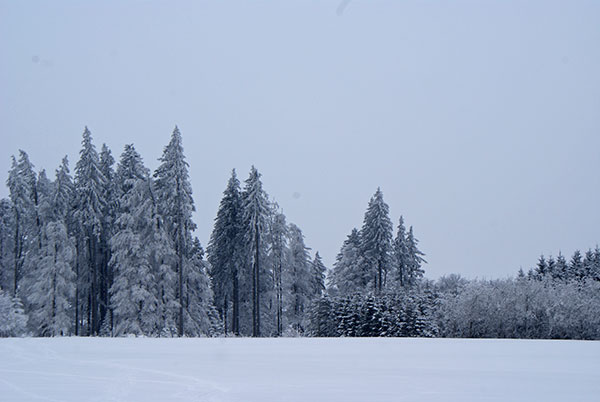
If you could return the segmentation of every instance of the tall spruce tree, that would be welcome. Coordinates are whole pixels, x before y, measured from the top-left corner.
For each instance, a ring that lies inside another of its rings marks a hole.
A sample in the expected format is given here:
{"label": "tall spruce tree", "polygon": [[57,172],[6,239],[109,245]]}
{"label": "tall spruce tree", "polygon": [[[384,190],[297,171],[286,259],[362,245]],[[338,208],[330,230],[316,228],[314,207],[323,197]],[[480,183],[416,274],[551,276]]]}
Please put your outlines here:
{"label": "tall spruce tree", "polygon": [[165,148],[160,159],[161,164],[154,173],[155,183],[155,193],[158,200],[159,212],[164,218],[168,233],[173,242],[176,255],[175,270],[177,274],[177,282],[176,299],[179,304],[178,322],[177,328],[179,337],[184,335],[184,307],[183,303],[186,260],[189,258],[191,243],[191,233],[195,230],[196,226],[192,220],[192,214],[195,210],[188,170],[189,166],[185,159],[181,133],[176,125],[172,134],[170,142]]}
{"label": "tall spruce tree", "polygon": [[113,274],[109,262],[111,258],[111,247],[109,242],[114,233],[117,205],[115,190],[115,173],[113,167],[115,161],[110,150],[105,143],[103,144],[99,161],[100,170],[105,178],[103,189],[104,208],[102,214],[102,226],[98,245],[99,247],[98,255],[99,263],[99,291],[100,305],[99,309],[100,317],[100,325],[108,329],[111,329],[109,309],[109,290],[113,282]]}
{"label": "tall spruce tree", "polygon": [[32,240],[35,236],[34,226],[35,224],[35,212],[34,191],[36,184],[36,178],[33,167],[26,152],[20,150],[18,162],[14,156],[12,158],[12,166],[9,172],[7,183],[10,193],[10,198],[12,202],[14,222],[13,234],[13,297],[17,296],[19,281],[23,275],[23,267],[27,253],[32,244]]}
{"label": "tall spruce tree", "polygon": [[239,277],[241,269],[244,240],[242,233],[242,210],[240,184],[234,169],[229,180],[221,201],[207,250],[211,276],[213,285],[215,305],[223,321],[224,330],[226,334],[230,331],[237,335],[240,335],[240,288]]}
{"label": "tall spruce tree", "polygon": [[75,253],[74,247],[63,221],[47,222],[43,228],[43,238],[41,250],[36,254],[35,263],[36,267],[34,275],[28,278],[27,302],[30,307],[30,323],[34,333],[40,336],[58,336],[70,334],[72,325],[71,308],[75,294],[75,275],[72,269],[72,264]]}
{"label": "tall spruce tree", "polygon": [[284,283],[288,290],[288,296],[286,312],[287,323],[293,329],[299,333],[304,332],[304,314],[307,309],[312,296],[311,275],[311,264],[309,252],[309,248],[305,246],[304,240],[304,236],[299,228],[294,224],[289,224],[289,263],[287,271],[284,275]]}
{"label": "tall spruce tree", "polygon": [[[93,144],[90,130],[85,126],[80,154],[80,158],[75,167],[75,187],[76,197],[74,213],[74,217],[78,224],[76,249],[78,261],[76,268],[77,284],[75,314],[75,334],[79,335],[79,329],[85,321],[87,335],[94,335],[98,333],[100,326],[99,303],[99,241],[102,230],[103,212],[105,207],[104,190],[106,179],[100,169],[99,157]],[[82,307],[85,303],[86,318]]]}
{"label": "tall spruce tree", "polygon": [[425,254],[419,250],[418,246],[418,241],[415,237],[413,231],[412,225],[409,229],[407,236],[408,258],[408,273],[407,278],[409,286],[416,284],[419,279],[423,277],[424,271],[422,268],[422,264],[427,262],[424,258]]}
{"label": "tall spruce tree", "polygon": [[118,208],[115,223],[115,233],[110,240],[111,254],[110,264],[114,273],[114,282],[110,289],[110,304],[113,314],[114,334],[118,336],[126,334],[145,335],[159,334],[160,326],[158,320],[159,305],[156,273],[153,269],[147,237],[153,226],[148,182],[149,178],[149,170],[144,166],[140,156],[132,145],[126,145],[118,166],[116,175],[117,179]]}
{"label": "tall spruce tree", "polygon": [[375,291],[381,292],[385,286],[388,272],[390,268],[390,257],[392,234],[392,225],[389,215],[389,208],[383,199],[383,195],[379,187],[370,201],[365,215],[361,232],[361,245],[360,243],[361,254],[364,259],[364,283],[365,287],[371,280]]}
{"label": "tall spruce tree", "polygon": [[325,279],[327,270],[318,251],[317,251],[311,265],[311,272],[310,276],[311,280],[311,297],[312,299],[321,297],[325,290]]}
{"label": "tall spruce tree", "polygon": [[408,285],[409,259],[409,253],[403,217],[401,215],[397,229],[397,233],[392,246],[392,260],[395,266],[396,280],[400,287],[404,287]]}
{"label": "tall spruce tree", "polygon": [[197,237],[192,241],[191,256],[188,261],[186,281],[184,287],[185,332],[186,336],[212,336],[219,335],[221,326],[219,321],[218,314],[213,303],[213,292],[210,283],[210,279],[207,271],[207,264],[204,260],[204,251]]}
{"label": "tall spruce tree", "polygon": [[269,227],[270,234],[269,259],[272,267],[275,297],[275,334],[280,337],[283,333],[283,303],[285,291],[283,284],[283,274],[288,264],[289,255],[288,250],[288,245],[289,229],[287,224],[285,215],[277,210],[277,205],[273,204]]}
{"label": "tall spruce tree", "polygon": [[338,293],[342,295],[348,295],[359,290],[363,285],[363,276],[360,267],[362,263],[362,258],[360,252],[360,233],[355,227],[344,242],[334,264],[332,275],[329,286],[332,294]]}
{"label": "tall spruce tree", "polygon": [[269,212],[269,204],[266,192],[263,190],[260,175],[253,165],[249,177],[245,182],[245,186],[242,195],[243,217],[243,229],[246,246],[246,258],[252,291],[251,295],[252,315],[252,336],[256,337],[261,336],[261,305],[262,301],[261,294],[266,288],[265,284],[267,277],[267,268],[263,262],[266,242],[264,240],[267,227],[267,219]]}

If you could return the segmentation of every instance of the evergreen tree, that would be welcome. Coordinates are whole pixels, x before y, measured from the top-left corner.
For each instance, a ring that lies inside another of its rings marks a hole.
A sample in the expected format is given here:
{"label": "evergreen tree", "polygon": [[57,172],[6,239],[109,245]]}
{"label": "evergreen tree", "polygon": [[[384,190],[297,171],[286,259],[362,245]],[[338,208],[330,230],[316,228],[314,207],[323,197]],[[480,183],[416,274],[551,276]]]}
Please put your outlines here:
{"label": "evergreen tree", "polygon": [[71,240],[68,236],[65,226],[61,221],[47,223],[44,227],[42,235],[43,239],[43,246],[35,261],[36,269],[34,275],[28,278],[28,288],[27,295],[28,303],[31,307],[30,324],[39,336],[51,336],[68,335],[72,326],[71,308],[75,294],[75,276],[72,267],[75,251]]}
{"label": "evergreen tree", "polygon": [[370,281],[373,285],[373,287],[377,292],[381,292],[385,285],[387,275],[390,265],[390,255],[392,235],[392,224],[389,217],[389,207],[383,200],[383,195],[379,187],[370,201],[365,215],[361,232],[361,242],[360,244],[361,254],[364,259],[364,276],[363,281],[365,288]]}
{"label": "evergreen tree", "polygon": [[36,183],[36,178],[33,170],[33,166],[29,160],[28,155],[21,149],[18,162],[13,155],[12,160],[12,164],[7,182],[13,207],[14,226],[13,245],[13,297],[16,297],[19,281],[23,275],[23,267],[28,249],[31,247],[31,239],[35,237],[34,229],[35,221],[35,205],[33,196]]}
{"label": "evergreen tree", "polygon": [[325,279],[327,270],[318,251],[317,251],[311,265],[311,272],[310,276],[311,282],[311,298],[320,298],[323,294],[325,290]]}
{"label": "evergreen tree", "polygon": [[204,251],[197,237],[192,242],[191,256],[187,270],[188,274],[184,288],[185,332],[186,336],[202,336],[200,335],[213,336],[219,334],[220,330],[218,315],[213,304],[213,292],[210,285],[210,281],[207,270],[207,265],[204,259]]}
{"label": "evergreen tree", "polygon": [[159,305],[156,273],[153,269],[147,237],[153,226],[148,190],[149,170],[143,166],[141,158],[132,145],[126,145],[118,166],[117,174],[118,182],[119,206],[115,222],[116,231],[110,242],[112,256],[110,263],[114,273],[114,282],[110,290],[110,302],[114,324],[114,334],[118,336],[126,334],[145,335],[157,334],[161,326],[158,320]]}
{"label": "evergreen tree", "polygon": [[573,255],[569,263],[569,279],[581,280],[584,275],[584,268],[581,253],[579,250],[576,250]]}
{"label": "evergreen tree", "polygon": [[25,335],[26,330],[27,320],[28,320],[21,303],[17,297],[12,297],[7,293],[0,289],[0,337],[12,337]]}
{"label": "evergreen tree", "polygon": [[[77,281],[75,315],[75,335],[79,335],[79,328],[84,321],[87,326],[87,335],[96,335],[100,328],[99,303],[99,240],[102,231],[103,213],[105,207],[104,188],[106,179],[100,170],[99,157],[93,144],[90,131],[85,126],[80,154],[80,158],[75,167],[75,191],[76,195],[74,217],[78,223],[77,234],[77,258],[76,271]],[[84,317],[81,303],[87,303],[86,309],[87,317]]]}
{"label": "evergreen tree", "polygon": [[360,234],[355,227],[344,242],[334,264],[331,280],[329,286],[332,293],[338,293],[342,295],[348,295],[356,291],[361,288],[363,276],[359,268],[361,265],[362,258],[360,254]]}
{"label": "evergreen tree", "polygon": [[394,265],[395,265],[396,278],[399,285],[403,287],[408,285],[409,257],[409,253],[407,241],[406,229],[405,229],[403,217],[401,216],[399,220],[396,237],[393,242],[392,255]]}
{"label": "evergreen tree", "polygon": [[[234,169],[222,197],[207,251],[210,265],[210,274],[213,283],[215,302],[219,314],[222,318],[225,334],[230,330],[235,334],[239,335],[240,298],[239,279],[242,254],[243,250],[242,223],[242,209],[240,189],[240,184]],[[231,315],[231,326],[227,321]],[[232,312],[229,314],[230,304]]]}
{"label": "evergreen tree", "polygon": [[175,271],[177,275],[177,289],[175,293],[179,307],[177,329],[179,337],[184,335],[184,321],[183,290],[186,275],[184,271],[190,250],[191,242],[191,233],[195,230],[196,226],[192,220],[192,214],[195,209],[192,196],[192,188],[189,180],[188,165],[183,152],[182,137],[177,125],[172,134],[170,142],[165,148],[160,160],[161,164],[154,173],[155,181],[155,193],[158,200],[159,212],[164,218],[168,233],[172,240],[177,258],[175,262]]}
{"label": "evergreen tree", "polygon": [[107,145],[103,144],[99,159],[99,164],[100,170],[105,179],[102,191],[102,197],[104,202],[102,214],[102,223],[98,246],[99,274],[100,309],[99,310],[101,327],[103,325],[109,329],[111,328],[109,311],[109,290],[113,282],[113,273],[110,265],[111,253],[111,247],[109,242],[114,233],[115,222],[117,209],[117,204],[115,184],[116,181],[113,166],[115,162],[111,152]]}
{"label": "evergreen tree", "polygon": [[52,204],[53,206],[53,215],[55,220],[63,222],[67,227],[72,223],[71,208],[73,204],[74,188],[69,168],[68,158],[65,155],[60,166],[56,171],[56,174]]}
{"label": "evergreen tree", "polygon": [[13,262],[14,240],[14,229],[15,225],[14,218],[14,209],[10,200],[8,199],[1,199],[0,202],[0,288],[7,289],[12,288],[13,284],[11,281],[11,273],[14,266]]}
{"label": "evergreen tree", "polygon": [[287,271],[284,275],[284,284],[288,290],[289,298],[286,304],[286,317],[288,325],[294,330],[300,333],[304,332],[304,315],[305,311],[308,307],[312,294],[311,277],[311,264],[309,250],[305,245],[304,241],[304,237],[300,229],[295,224],[289,224],[290,237],[289,252],[289,266]]}
{"label": "evergreen tree", "polygon": [[267,289],[266,281],[268,278],[267,268],[263,262],[265,251],[264,235],[267,228],[267,219],[269,212],[269,204],[267,195],[263,189],[260,179],[260,175],[253,165],[249,177],[245,182],[244,190],[242,194],[243,216],[243,231],[246,244],[246,257],[247,265],[251,280],[252,329],[252,336],[261,336],[261,304],[262,302],[261,293]]}
{"label": "evergreen tree", "polygon": [[288,242],[289,231],[285,216],[282,212],[277,212],[275,205],[270,220],[270,240],[269,257],[272,267],[274,281],[275,299],[275,307],[276,335],[280,337],[283,333],[283,302],[285,295],[285,290],[283,284],[283,276],[284,272],[287,268],[289,255]]}
{"label": "evergreen tree", "polygon": [[408,268],[407,283],[410,285],[414,285],[419,279],[423,277],[425,271],[421,268],[422,264],[427,262],[423,257],[426,255],[420,251],[417,246],[418,240],[414,236],[413,231],[413,227],[411,226],[408,233],[407,237],[408,255]]}

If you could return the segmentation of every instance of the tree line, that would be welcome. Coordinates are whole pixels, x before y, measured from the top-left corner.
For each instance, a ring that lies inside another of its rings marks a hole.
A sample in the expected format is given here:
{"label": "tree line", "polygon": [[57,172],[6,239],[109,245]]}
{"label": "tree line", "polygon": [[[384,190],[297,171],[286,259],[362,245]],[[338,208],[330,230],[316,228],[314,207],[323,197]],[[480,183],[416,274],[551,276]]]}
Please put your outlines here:
{"label": "tree line", "polygon": [[313,256],[298,225],[288,222],[279,205],[264,190],[260,173],[253,165],[246,180],[241,183],[234,169],[224,189],[206,252],[194,234],[196,227],[192,215],[195,209],[181,134],[176,126],[154,172],[149,170],[132,144],[125,145],[117,163],[105,144],[98,153],[86,126],[73,177],[66,156],[50,180],[43,169],[36,173],[26,151],[13,158],[7,181],[10,197],[0,200],[0,336],[27,334],[38,336],[285,336],[432,336],[600,339],[600,249],[574,253],[569,261],[559,253],[557,258],[541,256],[536,267],[505,280],[466,280],[455,274],[432,281],[424,277],[425,254],[421,251],[412,226],[407,227],[401,215],[395,230],[380,188],[371,196],[360,228],[354,228],[343,242],[331,271],[326,268],[318,252]]}

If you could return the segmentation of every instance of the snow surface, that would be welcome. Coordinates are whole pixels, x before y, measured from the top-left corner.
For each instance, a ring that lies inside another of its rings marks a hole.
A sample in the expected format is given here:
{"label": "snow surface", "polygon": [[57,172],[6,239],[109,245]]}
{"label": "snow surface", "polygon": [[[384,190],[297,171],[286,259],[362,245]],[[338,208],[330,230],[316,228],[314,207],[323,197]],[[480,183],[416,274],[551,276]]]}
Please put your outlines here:
{"label": "snow surface", "polygon": [[271,339],[243,339],[57,338],[44,339],[25,338],[21,339],[0,339],[0,402],[35,401],[241,401],[245,402],[328,401],[352,402],[401,401],[598,401],[600,393],[600,342],[572,341],[548,341],[358,338],[326,339],[289,338]]}

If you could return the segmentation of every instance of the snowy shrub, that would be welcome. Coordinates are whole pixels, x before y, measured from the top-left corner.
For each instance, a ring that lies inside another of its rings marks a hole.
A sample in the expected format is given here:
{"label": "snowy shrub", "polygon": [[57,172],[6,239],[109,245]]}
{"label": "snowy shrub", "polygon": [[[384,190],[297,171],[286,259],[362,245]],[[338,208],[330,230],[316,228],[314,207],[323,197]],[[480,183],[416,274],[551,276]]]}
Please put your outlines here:
{"label": "snowy shrub", "polygon": [[0,337],[10,337],[21,336],[25,334],[27,322],[27,317],[24,312],[22,305],[19,299],[10,297],[7,293],[0,289]]}

